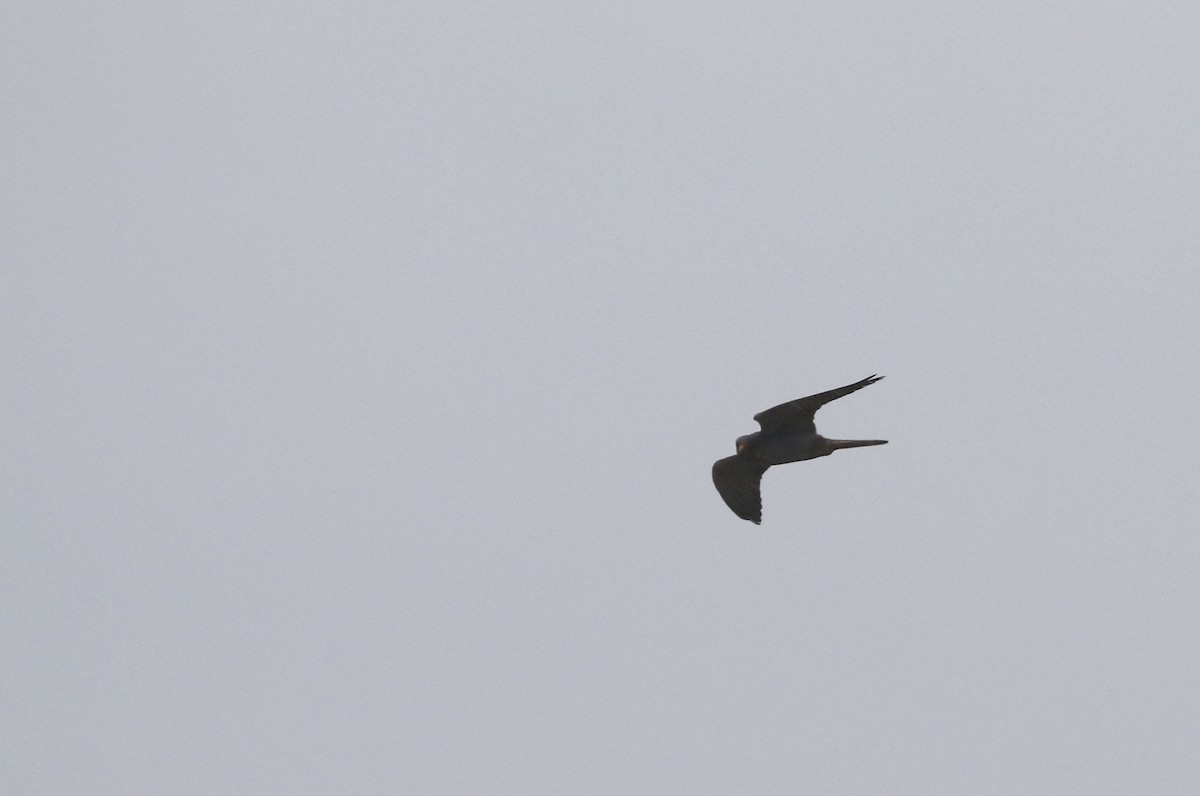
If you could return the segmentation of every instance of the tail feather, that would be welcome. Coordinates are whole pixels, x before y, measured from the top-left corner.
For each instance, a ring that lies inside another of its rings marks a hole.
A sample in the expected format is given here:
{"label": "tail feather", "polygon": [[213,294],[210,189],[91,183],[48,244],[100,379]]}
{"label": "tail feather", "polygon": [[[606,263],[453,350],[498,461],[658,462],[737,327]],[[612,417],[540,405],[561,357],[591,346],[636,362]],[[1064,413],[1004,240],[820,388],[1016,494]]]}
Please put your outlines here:
{"label": "tail feather", "polygon": [[887,444],[888,440],[837,440],[829,439],[827,442],[831,449],[835,450],[845,448],[852,448]]}

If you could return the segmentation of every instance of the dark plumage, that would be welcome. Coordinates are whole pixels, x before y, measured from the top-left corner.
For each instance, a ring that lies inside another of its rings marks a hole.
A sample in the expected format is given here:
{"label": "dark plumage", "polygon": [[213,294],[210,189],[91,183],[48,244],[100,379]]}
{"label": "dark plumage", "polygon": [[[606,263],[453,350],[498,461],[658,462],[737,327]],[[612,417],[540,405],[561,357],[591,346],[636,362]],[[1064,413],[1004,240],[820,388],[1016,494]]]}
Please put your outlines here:
{"label": "dark plumage", "polygon": [[761,412],[753,416],[762,430],[737,438],[735,455],[714,462],[712,473],[715,486],[728,506],[741,518],[759,524],[762,518],[760,486],[761,477],[770,466],[826,456],[839,449],[887,444],[885,440],[829,440],[815,432],[814,415],[821,406],[876,382],[883,377],[872,376],[853,384],[791,401]]}

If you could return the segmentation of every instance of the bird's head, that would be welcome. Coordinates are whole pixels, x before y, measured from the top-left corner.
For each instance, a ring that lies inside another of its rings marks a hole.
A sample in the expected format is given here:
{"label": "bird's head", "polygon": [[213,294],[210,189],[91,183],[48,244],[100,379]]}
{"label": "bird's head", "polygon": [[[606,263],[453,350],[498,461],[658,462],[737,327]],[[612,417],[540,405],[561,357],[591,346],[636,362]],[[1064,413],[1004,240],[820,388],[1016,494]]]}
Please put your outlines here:
{"label": "bird's head", "polygon": [[759,435],[757,432],[752,434],[742,436],[736,439],[736,452],[740,454],[752,452]]}

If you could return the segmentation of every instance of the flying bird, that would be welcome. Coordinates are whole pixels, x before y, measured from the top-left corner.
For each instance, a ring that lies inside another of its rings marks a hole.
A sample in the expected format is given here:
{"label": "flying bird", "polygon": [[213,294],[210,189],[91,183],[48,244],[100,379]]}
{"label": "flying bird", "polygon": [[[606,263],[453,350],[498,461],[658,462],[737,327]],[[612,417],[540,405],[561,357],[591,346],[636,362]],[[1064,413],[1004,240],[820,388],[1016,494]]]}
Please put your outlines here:
{"label": "flying bird", "polygon": [[761,412],[753,416],[762,430],[737,438],[736,455],[718,460],[713,464],[712,475],[716,488],[728,506],[740,518],[760,525],[762,517],[760,482],[763,474],[771,466],[826,456],[839,449],[887,444],[887,440],[844,440],[828,439],[815,432],[814,415],[821,406],[876,382],[884,377],[874,375],[853,384],[791,401]]}

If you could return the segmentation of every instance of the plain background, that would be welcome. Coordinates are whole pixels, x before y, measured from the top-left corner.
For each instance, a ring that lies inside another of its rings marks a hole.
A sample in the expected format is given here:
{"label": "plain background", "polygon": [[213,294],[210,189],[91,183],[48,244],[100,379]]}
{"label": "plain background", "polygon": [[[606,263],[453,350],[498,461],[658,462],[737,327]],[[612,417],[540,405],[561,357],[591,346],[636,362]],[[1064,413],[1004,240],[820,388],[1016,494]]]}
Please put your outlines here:
{"label": "plain background", "polygon": [[[1200,7],[1193,3],[678,3],[618,2],[238,3],[8,3],[0,31],[3,83],[0,302],[0,634],[0,790],[14,794],[1063,794],[1200,792],[1198,367],[1200,363]],[[764,480],[764,525],[738,521],[714,492],[708,469],[767,406],[878,374],[889,378],[821,410],[817,427],[829,436],[890,438],[892,444],[771,470]]]}

